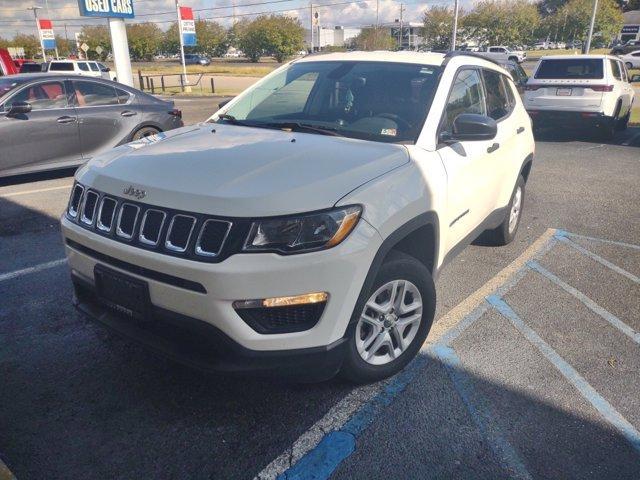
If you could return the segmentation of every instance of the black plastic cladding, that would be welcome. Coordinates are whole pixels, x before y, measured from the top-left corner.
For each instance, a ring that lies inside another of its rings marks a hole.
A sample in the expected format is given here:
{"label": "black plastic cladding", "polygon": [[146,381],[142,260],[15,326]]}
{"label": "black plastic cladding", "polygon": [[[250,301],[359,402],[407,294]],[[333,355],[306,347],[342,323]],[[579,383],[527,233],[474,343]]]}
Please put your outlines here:
{"label": "black plastic cladding", "polygon": [[[120,207],[124,203],[135,205],[140,208],[131,240],[116,235],[117,214],[108,233],[97,229],[96,225],[98,214],[97,207],[90,226],[79,221],[80,214],[75,218],[66,213],[66,218],[77,225],[98,235],[111,239],[115,241],[149,251],[155,251],[170,256],[192,260],[205,263],[219,263],[235,253],[239,253],[248,234],[252,221],[251,219],[241,218],[218,217],[141,203],[130,199],[125,199],[101,192],[86,186],[81,202],[82,203],[87,192],[96,192],[99,196],[97,203],[98,207],[105,196],[116,201],[116,212],[120,211]],[[198,234],[205,221],[210,219],[224,221],[232,223],[231,229],[219,255],[215,257],[196,255],[195,250]],[[165,248],[166,235],[170,220],[173,216],[178,214],[196,217],[196,223],[188,245],[185,252],[175,252]],[[167,217],[163,226],[158,245],[154,246],[145,244],[139,241],[139,236],[142,217],[147,209],[166,211]]]}

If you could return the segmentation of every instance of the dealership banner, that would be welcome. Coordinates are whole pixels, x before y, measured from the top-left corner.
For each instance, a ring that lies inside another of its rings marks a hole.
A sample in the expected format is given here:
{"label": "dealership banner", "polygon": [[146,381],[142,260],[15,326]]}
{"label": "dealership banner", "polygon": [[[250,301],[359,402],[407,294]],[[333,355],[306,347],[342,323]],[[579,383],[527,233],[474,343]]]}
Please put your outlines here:
{"label": "dealership banner", "polygon": [[622,27],[621,33],[624,34],[636,34],[640,32],[640,25],[626,25]]}
{"label": "dealership banner", "polygon": [[43,47],[46,50],[52,50],[56,48],[56,43],[51,20],[43,19],[39,19],[38,24],[39,34],[42,41]]}
{"label": "dealership banner", "polygon": [[123,18],[134,18],[134,11],[133,0],[78,0],[80,15],[90,17]]}
{"label": "dealership banner", "polygon": [[180,28],[182,36],[183,44],[185,46],[193,46],[197,45],[196,36],[195,24],[193,16],[193,10],[189,7],[179,7],[180,24]]}

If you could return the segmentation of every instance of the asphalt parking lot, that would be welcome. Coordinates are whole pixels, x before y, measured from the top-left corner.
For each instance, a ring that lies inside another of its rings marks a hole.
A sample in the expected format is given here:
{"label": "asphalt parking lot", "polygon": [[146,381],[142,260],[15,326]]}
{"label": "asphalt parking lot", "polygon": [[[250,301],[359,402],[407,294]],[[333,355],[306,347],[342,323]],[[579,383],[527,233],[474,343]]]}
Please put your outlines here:
{"label": "asphalt parking lot", "polygon": [[[421,355],[403,373],[382,384],[356,388],[336,380],[316,385],[300,385],[271,380],[212,376],[177,365],[111,335],[82,318],[71,305],[71,288],[57,221],[67,203],[72,171],[1,181],[0,188],[0,457],[18,479],[191,478],[610,478],[640,478],[640,189],[640,128],[619,133],[611,144],[592,143],[571,135],[548,132],[537,142],[536,160],[527,189],[524,215],[516,241],[503,249],[472,245],[444,270],[437,285],[438,303],[436,322]],[[191,99],[178,102],[187,123],[204,119],[214,108]]]}

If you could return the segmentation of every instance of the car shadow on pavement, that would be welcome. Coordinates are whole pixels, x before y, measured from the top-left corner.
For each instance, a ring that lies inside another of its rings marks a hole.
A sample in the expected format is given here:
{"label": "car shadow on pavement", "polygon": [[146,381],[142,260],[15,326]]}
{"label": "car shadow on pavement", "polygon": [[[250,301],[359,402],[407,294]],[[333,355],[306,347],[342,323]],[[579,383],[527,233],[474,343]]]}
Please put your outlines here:
{"label": "car shadow on pavement", "polygon": [[628,127],[625,131],[617,132],[612,140],[603,140],[599,138],[596,132],[591,130],[564,129],[558,128],[542,128],[535,133],[535,141],[562,142],[573,142],[577,141],[590,143],[621,146],[640,147],[640,127]]}
{"label": "car shadow on pavement", "polygon": [[0,187],[36,182],[41,181],[58,179],[68,177],[73,177],[77,168],[76,166],[71,168],[66,168],[49,171],[17,175],[0,178]]}

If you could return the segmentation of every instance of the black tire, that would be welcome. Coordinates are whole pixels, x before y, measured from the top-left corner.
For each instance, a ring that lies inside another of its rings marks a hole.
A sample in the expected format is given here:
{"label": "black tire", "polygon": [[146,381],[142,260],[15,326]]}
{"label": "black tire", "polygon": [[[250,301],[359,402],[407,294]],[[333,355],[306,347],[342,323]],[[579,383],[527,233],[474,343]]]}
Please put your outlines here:
{"label": "black tire", "polygon": [[633,64],[630,62],[626,62],[625,64],[628,70],[631,70],[633,68]]}
{"label": "black tire", "polygon": [[142,138],[154,135],[160,132],[160,130],[154,127],[148,126],[147,127],[143,127],[137,130],[132,136],[132,140],[138,140]]}
{"label": "black tire", "polygon": [[[519,175],[515,186],[514,187],[504,220],[497,228],[485,232],[482,236],[483,244],[495,246],[503,246],[512,242],[516,235],[522,216],[522,211],[524,206],[525,196],[525,181],[522,175]],[[519,206],[517,209],[517,217],[515,221],[515,226],[510,228],[511,211],[512,213],[517,196],[517,193],[520,188]]]}
{"label": "black tire", "polygon": [[388,363],[381,365],[373,365],[365,361],[358,352],[356,344],[357,326],[361,312],[354,312],[353,321],[349,328],[347,349],[341,371],[340,376],[352,382],[362,384],[375,382],[396,374],[401,370],[415,357],[422,346],[430,330],[435,313],[436,297],[435,285],[428,269],[419,261],[413,257],[404,253],[392,250],[382,265],[370,290],[361,292],[361,297],[356,304],[357,309],[362,305],[382,286],[394,280],[406,280],[412,283],[418,290],[422,299],[422,317],[415,336],[411,342],[399,356]]}
{"label": "black tire", "polygon": [[618,119],[614,117],[614,118],[610,120],[596,128],[596,134],[599,139],[606,142],[610,141],[614,138],[617,128],[618,123]]}
{"label": "black tire", "polygon": [[618,120],[616,127],[616,130],[621,131],[623,131],[627,129],[630,119],[631,111],[629,111],[625,116]]}

